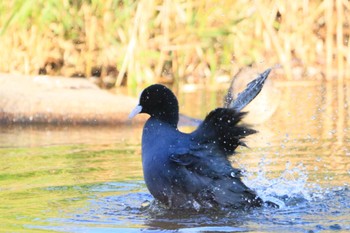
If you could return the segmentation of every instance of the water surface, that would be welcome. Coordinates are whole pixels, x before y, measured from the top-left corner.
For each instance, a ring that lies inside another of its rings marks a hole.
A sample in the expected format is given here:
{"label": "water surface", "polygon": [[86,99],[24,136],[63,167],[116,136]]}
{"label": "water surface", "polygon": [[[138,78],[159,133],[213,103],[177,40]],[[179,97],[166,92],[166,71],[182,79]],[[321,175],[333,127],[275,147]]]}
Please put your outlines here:
{"label": "water surface", "polygon": [[[131,124],[121,127],[61,127],[25,126],[2,127],[0,131],[0,230],[7,232],[43,232],[48,231],[71,232],[137,232],[141,231],[224,232],[350,232],[350,163],[349,110],[347,101],[350,96],[349,88],[340,88],[334,83],[298,83],[277,85],[268,88],[266,96],[262,95],[260,102],[252,103],[247,123],[259,122],[254,126],[260,132],[247,140],[248,148],[242,148],[232,160],[234,165],[245,170],[245,182],[265,198],[277,198],[284,206],[279,209],[265,207],[246,211],[231,210],[219,212],[178,212],[165,210],[154,204],[148,205],[154,199],[148,192],[143,181],[140,154],[141,126]],[[209,110],[221,104],[224,92],[216,90],[200,90],[192,93],[178,92],[182,112],[194,117],[204,117]]]}

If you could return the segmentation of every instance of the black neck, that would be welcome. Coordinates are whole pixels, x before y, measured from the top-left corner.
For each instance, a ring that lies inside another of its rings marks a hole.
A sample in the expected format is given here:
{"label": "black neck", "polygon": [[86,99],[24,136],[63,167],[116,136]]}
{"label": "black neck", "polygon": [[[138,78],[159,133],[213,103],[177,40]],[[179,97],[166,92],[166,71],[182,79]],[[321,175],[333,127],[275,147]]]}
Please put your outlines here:
{"label": "black neck", "polygon": [[177,128],[177,126],[179,119],[179,112],[177,104],[176,106],[169,106],[169,108],[168,109],[164,109],[164,111],[158,111],[155,113],[151,114],[151,116],[159,120],[169,124],[175,128]]}

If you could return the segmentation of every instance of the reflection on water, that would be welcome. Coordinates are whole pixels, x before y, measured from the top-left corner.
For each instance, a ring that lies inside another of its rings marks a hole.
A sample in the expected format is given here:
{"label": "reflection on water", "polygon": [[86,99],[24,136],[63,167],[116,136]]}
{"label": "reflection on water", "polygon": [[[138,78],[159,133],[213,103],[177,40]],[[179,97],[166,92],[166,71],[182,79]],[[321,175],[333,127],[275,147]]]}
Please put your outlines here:
{"label": "reflection on water", "polygon": [[[119,230],[123,232],[156,231],[163,230],[189,232],[325,232],[333,231],[344,232],[350,231],[350,193],[349,189],[350,175],[349,109],[347,106],[350,95],[350,90],[344,87],[344,93],[339,95],[337,84],[298,83],[285,85],[281,84],[270,88],[278,88],[278,100],[271,96],[258,103],[261,110],[258,114],[254,112],[254,101],[250,110],[249,122],[257,118],[263,118],[264,110],[275,104],[279,105],[271,118],[256,126],[260,133],[251,137],[246,143],[251,147],[240,149],[239,154],[232,158],[232,162],[246,171],[245,182],[265,198],[277,198],[286,205],[279,209],[267,208],[255,209],[247,211],[229,211],[202,213],[168,211],[155,204],[148,205],[144,202],[153,200],[143,183],[140,153],[141,126],[129,125],[121,127],[64,127],[60,128],[44,127],[3,127],[0,131],[0,215],[1,229],[8,232],[34,231],[93,232],[108,232]],[[196,117],[202,117],[211,109],[221,104],[224,92],[207,90],[194,93],[179,93],[181,107],[186,114]],[[345,97],[339,101],[339,96]]]}

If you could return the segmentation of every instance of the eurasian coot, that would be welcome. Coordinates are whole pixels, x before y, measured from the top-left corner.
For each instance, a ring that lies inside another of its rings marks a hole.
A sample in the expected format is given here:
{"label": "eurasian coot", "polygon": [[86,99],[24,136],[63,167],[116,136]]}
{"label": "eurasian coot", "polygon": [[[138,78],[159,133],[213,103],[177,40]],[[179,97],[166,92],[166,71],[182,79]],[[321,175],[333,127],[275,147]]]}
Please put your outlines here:
{"label": "eurasian coot", "polygon": [[239,169],[233,168],[228,158],[232,155],[237,147],[245,145],[242,139],[256,131],[239,123],[246,113],[240,111],[259,93],[271,69],[263,73],[255,80],[248,84],[247,88],[240,94],[236,100],[227,100],[226,108],[218,108],[210,112],[193,133],[181,133],[177,127],[179,119],[179,108],[177,99],[171,90],[160,84],[151,85],[144,90],[140,96],[139,105],[130,113],[130,119],[139,113],[145,113],[151,115],[144,126],[142,138],[142,163],[145,182],[151,194],[160,202],[171,208],[191,208],[198,209],[227,207],[232,208],[241,208],[262,206],[263,202],[254,191],[247,187],[241,180],[241,173]]}

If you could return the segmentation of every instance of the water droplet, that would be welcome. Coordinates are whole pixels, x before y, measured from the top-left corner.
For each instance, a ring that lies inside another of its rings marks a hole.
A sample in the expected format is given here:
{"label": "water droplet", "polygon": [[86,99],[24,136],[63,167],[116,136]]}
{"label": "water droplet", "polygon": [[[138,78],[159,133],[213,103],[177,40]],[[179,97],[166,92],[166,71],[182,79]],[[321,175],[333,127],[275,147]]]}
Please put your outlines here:
{"label": "water droplet", "polygon": [[195,210],[199,211],[201,207],[201,206],[198,202],[194,201],[192,204]]}
{"label": "water droplet", "polygon": [[141,204],[141,208],[143,209],[149,207],[151,203],[151,202],[147,200],[145,201]]}

